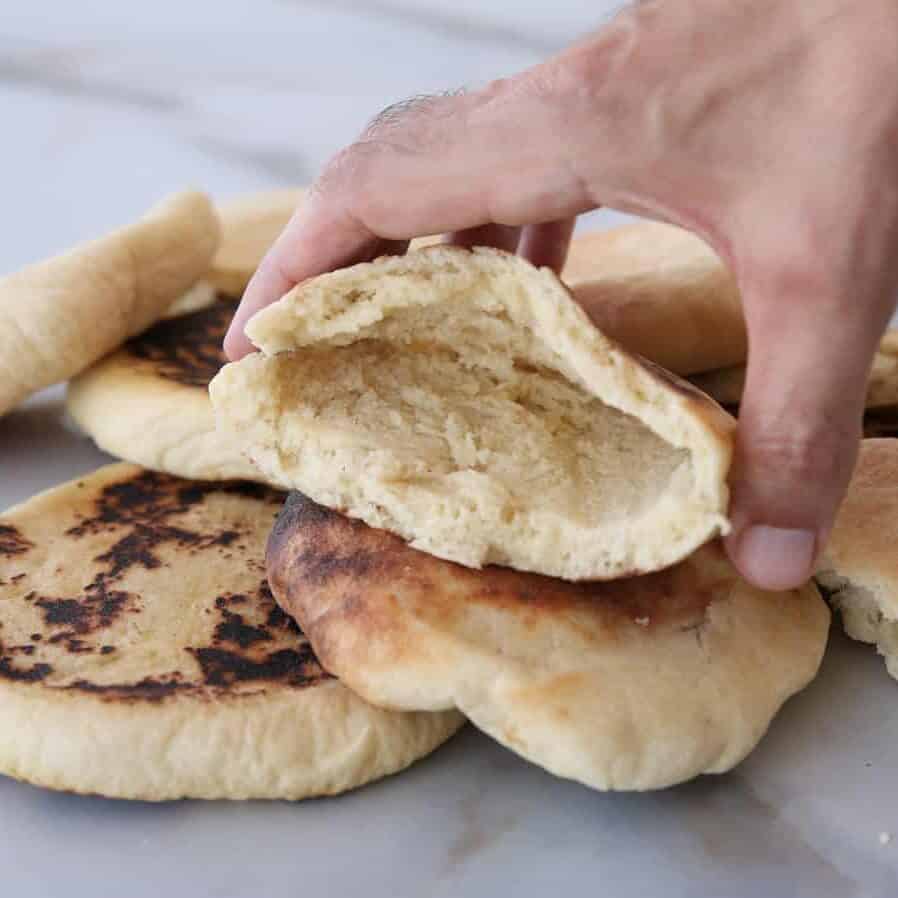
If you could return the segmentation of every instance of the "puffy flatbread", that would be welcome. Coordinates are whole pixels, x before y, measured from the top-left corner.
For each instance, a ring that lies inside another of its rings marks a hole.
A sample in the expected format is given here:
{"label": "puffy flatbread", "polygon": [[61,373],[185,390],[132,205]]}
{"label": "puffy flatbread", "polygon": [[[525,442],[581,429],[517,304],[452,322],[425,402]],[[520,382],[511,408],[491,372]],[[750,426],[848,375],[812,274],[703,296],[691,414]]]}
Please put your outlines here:
{"label": "puffy flatbread", "polygon": [[246,333],[262,351],[223,368],[209,386],[220,429],[255,462],[269,483],[303,490],[317,501],[405,537],[418,549],[474,567],[494,563],[570,579],[606,579],[671,565],[726,528],[727,484],[734,421],[714,403],[674,376],[632,356],[595,329],[553,273],[496,250],[433,247],[328,274],[303,283],[250,321]]}
{"label": "puffy flatbread", "polygon": [[205,273],[219,240],[219,222],[208,198],[202,193],[181,193],[157,204],[137,223],[0,279],[0,416],[36,391],[73,376],[161,317],[170,305]]}
{"label": "puffy flatbread", "polygon": [[588,234],[573,239],[562,277],[593,322],[607,335],[620,341],[626,348],[682,375],[743,363],[747,355],[747,338],[740,296],[735,280],[719,258],[700,238],[680,228],[656,222],[643,222]]}
{"label": "puffy flatbread", "polygon": [[223,297],[197,311],[161,321],[74,379],[67,390],[67,410],[75,422],[105,451],[117,457],[156,470],[194,479],[260,479],[259,471],[223,433],[217,431],[207,385],[225,362],[221,343],[238,303]]}
{"label": "puffy flatbread", "polygon": [[715,541],[672,568],[652,575],[607,583],[575,584],[495,567],[476,571],[415,551],[393,535],[344,517],[292,492],[268,543],[267,562],[271,588],[282,607],[300,621],[323,665],[369,701],[387,708],[436,710],[457,707],[479,728],[518,754],[554,773],[602,790],[642,790],[668,786],[703,773],[720,773],[733,767],[755,746],[784,701],[814,678],[827,640],[829,612],[813,584],[784,594],[759,591],[740,579]]}
{"label": "puffy flatbread", "polygon": [[303,634],[274,604],[265,580],[264,545],[283,495],[254,484],[190,482],[126,465],[112,465],[36,497],[0,517],[0,772],[41,786],[117,797],[156,800],[182,798],[292,798],[338,793],[402,769],[443,742],[462,723],[459,714],[408,714],[378,710],[362,701],[322,669]]}
{"label": "puffy flatbread", "polygon": [[831,603],[840,611],[845,630],[852,638],[876,645],[891,675],[898,678],[898,524],[898,439],[867,439],[862,442],[857,466],[819,565],[816,578],[829,595]]}

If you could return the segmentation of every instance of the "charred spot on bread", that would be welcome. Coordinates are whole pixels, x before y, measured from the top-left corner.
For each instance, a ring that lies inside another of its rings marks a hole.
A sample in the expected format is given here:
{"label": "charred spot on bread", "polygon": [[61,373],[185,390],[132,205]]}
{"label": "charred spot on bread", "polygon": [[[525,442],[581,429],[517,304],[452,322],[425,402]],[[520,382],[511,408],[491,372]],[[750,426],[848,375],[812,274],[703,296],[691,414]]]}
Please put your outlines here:
{"label": "charred spot on bread", "polygon": [[205,389],[227,360],[224,355],[222,345],[227,328],[237,307],[236,300],[219,295],[217,301],[195,312],[161,321],[143,333],[126,343],[126,351],[135,358],[152,363],[161,377],[184,386]]}
{"label": "charred spot on bread", "polygon": [[[179,647],[169,670],[120,681],[113,675],[96,676],[92,666],[45,663],[61,655],[96,655],[96,671],[105,670],[103,656],[126,657],[128,646],[117,641],[125,615],[143,615],[152,599],[128,574],[165,568],[182,556],[209,553],[234,558],[254,536],[241,516],[209,516],[200,507],[213,496],[228,496],[255,503],[249,520],[264,521],[268,507],[273,520],[286,494],[255,483],[189,481],[144,469],[130,469],[127,475],[107,482],[75,513],[75,521],[62,535],[74,544],[101,541],[86,560],[90,562],[89,582],[70,594],[52,595],[46,584],[34,589],[27,572],[15,577],[16,584],[23,580],[19,599],[39,613],[43,628],[0,648],[0,679],[90,694],[103,701],[163,701],[172,696],[189,694],[199,699],[257,693],[271,687],[303,688],[329,676],[320,666],[306,638],[293,619],[279,608],[265,579],[262,557],[242,559],[241,569],[260,572],[255,587],[200,598],[204,612],[210,616],[208,635]],[[32,546],[12,525],[3,525],[3,540],[18,553]],[[32,655],[38,663],[22,663]]]}
{"label": "charred spot on bread", "polygon": [[33,543],[26,539],[15,526],[8,524],[0,524],[0,557],[10,557],[22,555],[29,551],[33,547]]}

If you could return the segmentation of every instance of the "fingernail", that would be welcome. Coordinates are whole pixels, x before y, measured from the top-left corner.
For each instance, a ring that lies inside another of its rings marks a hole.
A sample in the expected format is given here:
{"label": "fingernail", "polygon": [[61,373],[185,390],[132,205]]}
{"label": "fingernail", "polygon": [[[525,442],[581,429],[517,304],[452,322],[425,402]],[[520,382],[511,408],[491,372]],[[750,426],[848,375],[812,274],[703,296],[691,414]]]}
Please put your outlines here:
{"label": "fingernail", "polygon": [[755,525],[748,528],[741,537],[738,551],[741,572],[754,585],[767,590],[782,590],[796,588],[811,577],[815,551],[816,534],[809,530],[779,528],[763,525]]}

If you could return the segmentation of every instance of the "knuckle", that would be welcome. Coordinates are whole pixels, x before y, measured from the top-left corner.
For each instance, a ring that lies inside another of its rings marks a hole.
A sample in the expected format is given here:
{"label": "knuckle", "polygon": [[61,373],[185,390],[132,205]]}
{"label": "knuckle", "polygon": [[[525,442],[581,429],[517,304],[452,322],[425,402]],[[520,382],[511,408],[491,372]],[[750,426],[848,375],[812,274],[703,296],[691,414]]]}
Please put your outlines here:
{"label": "knuckle", "polygon": [[613,93],[616,85],[622,85],[620,79],[626,70],[632,66],[640,41],[641,27],[638,20],[627,10],[602,28],[590,41],[565,56],[565,64],[558,72],[560,90],[574,91],[591,100],[598,101]]}
{"label": "knuckle", "polygon": [[374,116],[369,122],[363,131],[361,139],[366,141],[375,140],[407,123],[427,102],[429,98],[422,96],[414,96],[394,103],[387,106]]}
{"label": "knuckle", "polygon": [[658,7],[653,3],[626,7],[586,42],[564,55],[554,74],[554,91],[564,98],[564,105],[579,122],[591,122],[602,145],[609,147],[611,158],[618,157],[627,168],[654,165],[658,161],[651,156],[661,144],[655,133],[660,122],[668,128],[671,76],[671,50],[661,45],[661,36],[667,25],[660,19]]}
{"label": "knuckle", "polygon": [[312,188],[316,195],[332,199],[338,196],[351,195],[369,178],[374,158],[382,152],[381,146],[375,142],[358,141],[338,151],[325,166]]}
{"label": "knuckle", "polygon": [[360,143],[382,143],[410,150],[426,145],[433,132],[444,126],[445,120],[452,117],[458,106],[459,100],[466,94],[460,89],[437,94],[426,94],[416,95],[387,106],[370,121],[363,132]]}

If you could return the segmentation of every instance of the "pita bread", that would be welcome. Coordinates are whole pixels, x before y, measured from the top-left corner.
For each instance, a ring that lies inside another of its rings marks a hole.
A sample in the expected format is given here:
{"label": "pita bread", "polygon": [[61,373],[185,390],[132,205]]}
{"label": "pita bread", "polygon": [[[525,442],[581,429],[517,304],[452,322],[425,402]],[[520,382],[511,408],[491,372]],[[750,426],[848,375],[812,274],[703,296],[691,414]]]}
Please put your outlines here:
{"label": "pita bread", "polygon": [[224,298],[197,311],[161,322],[126,343],[121,349],[92,366],[69,384],[66,403],[71,419],[107,453],[149,468],[188,478],[217,480],[238,479],[258,480],[261,474],[217,427],[208,393],[208,383],[225,362],[221,343],[238,303]]}
{"label": "pita bread", "polygon": [[473,567],[494,563],[570,579],[606,579],[671,565],[726,528],[726,481],[734,422],[718,406],[671,375],[632,357],[593,328],[555,275],[498,250],[433,247],[349,268],[305,282],[251,320],[246,333],[262,351],[223,368],[209,386],[220,429],[249,455],[272,485],[302,489],[316,501],[403,536],[419,549]]}
{"label": "pita bread", "polygon": [[610,230],[587,234],[573,239],[562,277],[593,322],[607,335],[619,341],[623,346],[682,376],[741,363],[747,358],[747,339],[739,292],[733,277],[712,250],[699,238],[685,230],[656,222],[642,222]]}
{"label": "pita bread", "polygon": [[414,551],[396,537],[330,511],[293,492],[268,542],[267,563],[272,590],[281,606],[300,621],[324,666],[373,704],[398,709],[436,710],[457,707],[478,727],[504,745],[551,772],[601,790],[642,790],[668,786],[703,773],[720,773],[733,767],[756,745],[784,701],[814,678],[828,637],[829,612],[812,584],[791,593],[765,593],[740,580],[717,542],[706,545],[682,563],[661,573],[609,583],[574,584],[500,568],[475,571]]}
{"label": "pita bread", "polygon": [[885,659],[889,673],[898,679],[898,510],[898,439],[869,439],[862,442],[857,466],[816,573],[817,581],[827,592],[834,607],[840,611],[845,631],[854,639],[874,644]]}
{"label": "pita bread", "polygon": [[[898,328],[886,332],[874,357],[869,377],[866,404],[867,410],[884,409],[898,407]],[[740,404],[745,381],[745,365],[739,365],[694,375],[689,378],[692,383],[724,406],[735,407]]]}
{"label": "pita bread", "polygon": [[323,671],[301,632],[274,604],[264,578],[264,543],[283,496],[253,483],[192,483],[127,465],[114,465],[40,495],[0,517],[0,772],[45,787],[152,801],[179,798],[296,798],[341,792],[402,769],[435,748],[460,726],[459,714],[404,714],[372,708]]}
{"label": "pita bread", "polygon": [[265,254],[289,221],[305,194],[304,188],[265,191],[242,196],[218,205],[218,211],[222,226],[222,240],[206,278],[214,288],[225,296],[236,299],[241,297],[249,281]]}
{"label": "pita bread", "polygon": [[153,207],[145,217],[131,226],[0,279],[0,416],[33,393],[73,376],[163,315],[175,299],[196,282],[207,269],[219,237],[218,221],[207,197],[199,193],[181,193]]}

